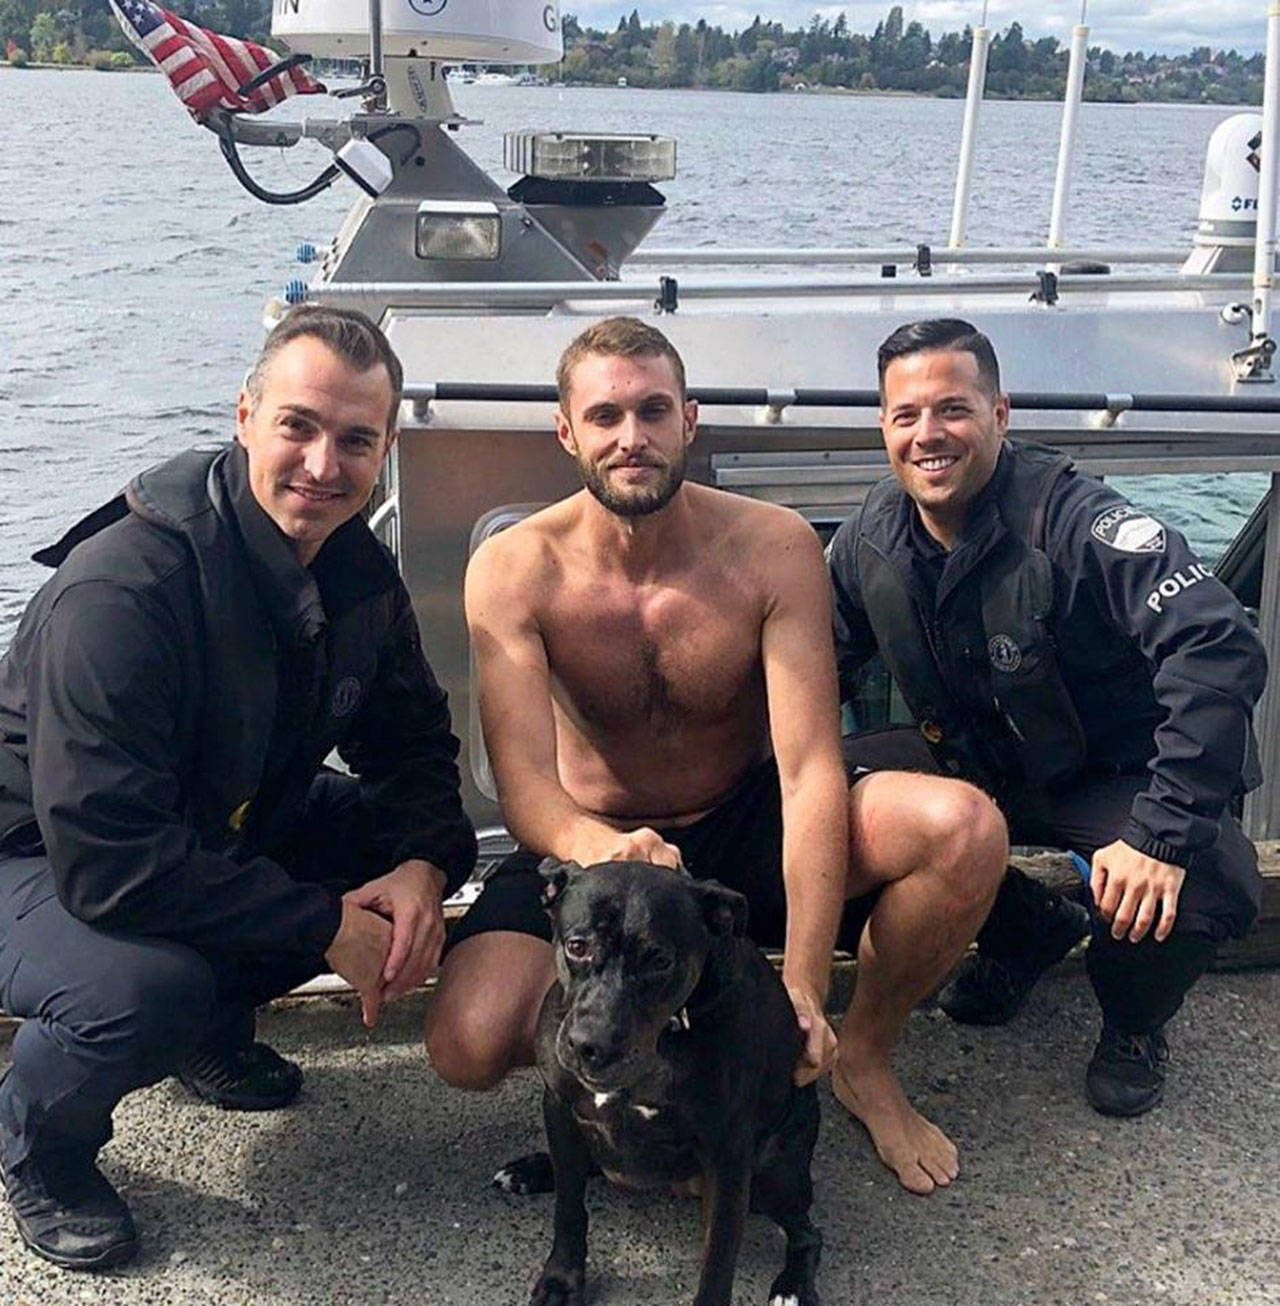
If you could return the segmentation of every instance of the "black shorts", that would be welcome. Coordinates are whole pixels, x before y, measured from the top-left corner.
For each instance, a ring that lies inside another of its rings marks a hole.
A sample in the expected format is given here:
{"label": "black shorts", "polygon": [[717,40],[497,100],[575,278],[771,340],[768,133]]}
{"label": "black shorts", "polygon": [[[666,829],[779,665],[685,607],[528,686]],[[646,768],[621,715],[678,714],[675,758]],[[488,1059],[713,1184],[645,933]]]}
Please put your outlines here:
{"label": "black shorts", "polygon": [[[782,874],[782,819],[780,785],[775,761],[771,758],[751,770],[721,804],[690,825],[658,830],[663,839],[679,848],[685,866],[694,878],[714,879],[748,898],[748,933],[760,946],[780,948],[785,940],[786,906]],[[494,931],[514,931],[551,941],[550,922],[541,900],[541,880],[537,870],[543,855],[522,847],[504,860],[486,881],[482,893],[450,934],[450,948],[471,936]],[[853,950],[877,895],[875,891],[846,904],[837,943],[843,948]]]}

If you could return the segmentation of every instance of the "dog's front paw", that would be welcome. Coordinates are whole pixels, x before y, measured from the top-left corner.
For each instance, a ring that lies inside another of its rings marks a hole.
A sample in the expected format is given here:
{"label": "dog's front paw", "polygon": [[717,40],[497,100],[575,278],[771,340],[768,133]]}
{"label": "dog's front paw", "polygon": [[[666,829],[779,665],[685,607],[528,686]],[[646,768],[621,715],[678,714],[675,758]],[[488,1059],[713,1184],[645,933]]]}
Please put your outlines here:
{"label": "dog's front paw", "polygon": [[794,1273],[784,1270],[775,1280],[770,1290],[767,1306],[819,1306],[819,1299],[811,1273]]}
{"label": "dog's front paw", "polygon": [[530,1306],[584,1306],[585,1301],[584,1284],[585,1276],[583,1268],[566,1271],[548,1264],[534,1287],[530,1299]]}
{"label": "dog's front paw", "polygon": [[550,1192],[554,1190],[554,1176],[550,1157],[547,1152],[536,1152],[516,1159],[503,1166],[493,1177],[492,1184],[504,1192],[524,1196]]}

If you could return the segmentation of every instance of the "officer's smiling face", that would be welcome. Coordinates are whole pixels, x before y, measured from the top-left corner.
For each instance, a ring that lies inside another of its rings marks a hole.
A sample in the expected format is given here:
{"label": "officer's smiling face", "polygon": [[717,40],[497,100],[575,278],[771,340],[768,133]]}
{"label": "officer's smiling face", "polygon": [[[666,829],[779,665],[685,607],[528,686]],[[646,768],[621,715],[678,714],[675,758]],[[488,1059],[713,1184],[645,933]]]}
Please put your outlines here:
{"label": "officer's smiling face", "polygon": [[1007,395],[992,393],[981,374],[976,357],[965,350],[943,349],[921,351],[893,360],[884,372],[881,426],[891,468],[917,506],[927,530],[949,549],[964,525],[967,504],[982,490],[993,474],[1008,424],[1009,407]]}
{"label": "officer's smiling face", "polygon": [[392,387],[388,372],[381,364],[359,372],[316,337],[302,336],[287,342],[266,365],[256,396],[247,389],[241,391],[237,406],[237,438],[247,452],[250,486],[257,502],[291,541],[303,565],[309,565],[331,533],[365,507],[395,436],[390,417]]}

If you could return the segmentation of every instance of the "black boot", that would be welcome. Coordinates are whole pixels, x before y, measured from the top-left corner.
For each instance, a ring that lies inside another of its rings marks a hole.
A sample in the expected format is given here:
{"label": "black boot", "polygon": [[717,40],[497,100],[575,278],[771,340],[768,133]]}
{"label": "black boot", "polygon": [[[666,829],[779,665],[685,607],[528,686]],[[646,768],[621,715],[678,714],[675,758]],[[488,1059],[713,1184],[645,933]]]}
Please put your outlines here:
{"label": "black boot", "polygon": [[176,1076],[185,1088],[201,1100],[228,1110],[260,1111],[282,1108],[297,1098],[304,1075],[297,1064],[283,1057],[265,1044],[253,1041],[254,1017],[252,1009],[225,1013],[199,1046],[176,1071]]}
{"label": "black boot", "polygon": [[1105,922],[1096,922],[1087,957],[1087,969],[1103,1012],[1103,1031],[1086,1072],[1086,1098],[1097,1111],[1112,1116],[1138,1116],[1162,1101],[1169,1055],[1163,1027],[1181,1006],[1187,992],[1213,960],[1218,942],[1202,935],[1176,932],[1161,943],[1150,934],[1138,943],[1113,939]]}
{"label": "black boot", "polygon": [[1086,1098],[1095,1109],[1105,1115],[1127,1117],[1143,1114],[1158,1104],[1163,1096],[1168,1049],[1162,1027],[1146,1033],[1125,1034],[1111,1026],[1105,1025],[1086,1072]]}
{"label": "black boot", "polygon": [[977,953],[966,959],[952,981],[941,991],[938,1001],[943,1011],[958,1023],[981,1025],[1006,1024],[1022,1007],[1041,973],[1066,956],[1089,931],[1089,911],[1010,867],[979,937]]}
{"label": "black boot", "polygon": [[4,1186],[17,1228],[24,1243],[43,1258],[65,1269],[97,1270],[117,1266],[136,1255],[139,1239],[128,1207],[97,1167],[91,1151],[69,1148],[32,1156],[3,1172]]}

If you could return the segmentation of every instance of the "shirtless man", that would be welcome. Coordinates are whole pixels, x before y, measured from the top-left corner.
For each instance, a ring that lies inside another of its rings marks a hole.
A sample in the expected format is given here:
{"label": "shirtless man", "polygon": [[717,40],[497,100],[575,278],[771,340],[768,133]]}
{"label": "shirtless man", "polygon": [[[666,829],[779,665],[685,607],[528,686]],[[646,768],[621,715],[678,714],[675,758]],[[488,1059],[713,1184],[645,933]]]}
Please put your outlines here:
{"label": "shirtless man", "polygon": [[[614,318],[590,327],[569,346],[558,369],[557,437],[577,464],[586,488],[486,541],[472,558],[465,589],[485,737],[507,824],[522,847],[496,871],[454,935],[427,1027],[428,1050],[439,1075],[456,1086],[490,1088],[515,1066],[531,1064],[536,1016],[555,972],[536,866],[544,854],[588,864],[614,859],[641,859],[719,880],[749,897],[749,931],[759,943],[784,947],[783,978],[808,1040],[796,1076],[805,1083],[832,1065],[836,1096],[866,1125],[880,1155],[908,1189],[925,1194],[957,1176],[956,1150],[944,1134],[912,1109],[891,1068],[892,1052],[906,1015],[946,972],[978,930],[1004,868],[1005,830],[995,806],[974,787],[935,777],[883,773],[860,778],[850,792],[841,759],[827,579],[817,536],[797,513],[682,480],[697,417],[678,354],[659,331],[634,319]],[[838,1045],[822,1013],[836,939],[859,950],[859,981]]]}

